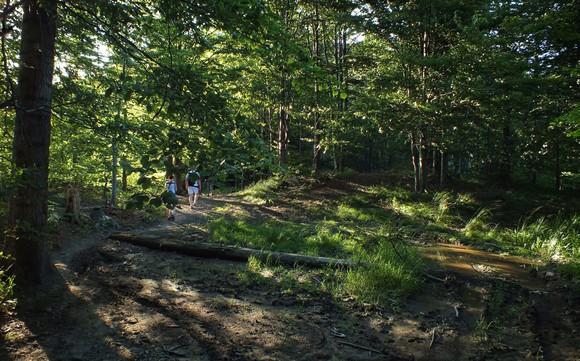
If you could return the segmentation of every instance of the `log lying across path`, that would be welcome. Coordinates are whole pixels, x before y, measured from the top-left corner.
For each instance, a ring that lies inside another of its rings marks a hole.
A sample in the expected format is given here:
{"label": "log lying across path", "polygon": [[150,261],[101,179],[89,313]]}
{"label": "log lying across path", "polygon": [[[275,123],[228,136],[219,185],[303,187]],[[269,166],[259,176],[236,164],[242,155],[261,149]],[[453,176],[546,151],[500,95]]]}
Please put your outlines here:
{"label": "log lying across path", "polygon": [[185,241],[160,237],[156,235],[138,234],[118,232],[112,234],[110,238],[149,248],[176,252],[199,257],[215,258],[240,261],[247,261],[251,255],[263,261],[293,266],[300,265],[311,267],[352,267],[356,265],[354,261],[324,257],[307,256],[298,254],[262,250],[240,247],[215,244],[196,241]]}

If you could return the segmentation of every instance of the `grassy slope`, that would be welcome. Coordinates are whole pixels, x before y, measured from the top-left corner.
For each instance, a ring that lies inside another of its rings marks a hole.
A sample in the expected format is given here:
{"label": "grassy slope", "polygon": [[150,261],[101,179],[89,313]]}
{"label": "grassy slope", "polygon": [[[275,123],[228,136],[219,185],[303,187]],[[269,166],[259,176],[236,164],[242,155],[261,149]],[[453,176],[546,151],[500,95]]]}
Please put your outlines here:
{"label": "grassy slope", "polygon": [[[278,218],[263,213],[255,214],[248,211],[251,207],[236,209],[225,207],[208,225],[211,240],[216,242],[289,252],[336,257],[349,257],[361,259],[370,264],[369,268],[335,273],[331,287],[341,295],[347,294],[365,301],[381,302],[394,296],[413,292],[421,284],[419,275],[425,265],[410,242],[460,242],[507,253],[538,257],[561,264],[564,271],[577,275],[580,262],[580,216],[573,212],[574,204],[563,205],[559,199],[534,196],[525,192],[515,193],[490,190],[413,194],[404,187],[380,185],[362,185],[349,182],[336,182],[327,189],[343,191],[317,195],[316,189],[322,188],[307,180],[273,178],[254,185],[238,193],[240,200],[261,207],[265,205],[277,208]],[[266,267],[255,262],[254,270]],[[566,213],[566,205],[573,211]]]}

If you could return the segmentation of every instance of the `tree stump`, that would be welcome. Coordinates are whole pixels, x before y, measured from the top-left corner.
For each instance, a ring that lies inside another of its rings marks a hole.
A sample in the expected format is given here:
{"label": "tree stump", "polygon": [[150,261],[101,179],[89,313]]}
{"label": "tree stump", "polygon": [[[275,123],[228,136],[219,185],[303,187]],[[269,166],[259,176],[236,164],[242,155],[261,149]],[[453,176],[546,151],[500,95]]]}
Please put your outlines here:
{"label": "tree stump", "polygon": [[80,193],[78,188],[69,184],[65,192],[65,212],[64,216],[67,221],[71,223],[77,224],[81,224],[80,217]]}

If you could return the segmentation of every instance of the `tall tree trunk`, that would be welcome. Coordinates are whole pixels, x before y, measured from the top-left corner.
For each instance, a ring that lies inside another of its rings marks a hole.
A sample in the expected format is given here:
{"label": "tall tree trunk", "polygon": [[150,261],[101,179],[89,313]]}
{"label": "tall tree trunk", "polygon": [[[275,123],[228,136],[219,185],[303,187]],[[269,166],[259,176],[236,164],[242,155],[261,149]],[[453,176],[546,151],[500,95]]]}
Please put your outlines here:
{"label": "tall tree trunk", "polygon": [[461,162],[462,160],[460,155],[456,154],[454,154],[453,157],[453,161],[454,171],[455,175],[459,178],[461,178]]}
{"label": "tall tree trunk", "polygon": [[315,117],[314,121],[313,138],[313,157],[312,170],[314,174],[317,174],[319,170],[319,166],[321,155],[320,132],[320,116],[317,111],[314,116]]}
{"label": "tall tree trunk", "polygon": [[[320,98],[319,80],[315,79],[314,85],[315,101],[314,121],[313,128],[313,153],[312,170],[315,175],[318,173],[321,153],[321,134],[319,106]],[[321,61],[320,56],[321,56],[320,49],[320,34],[319,30],[320,26],[319,5],[318,1],[315,2],[315,20],[313,28],[313,52],[317,66],[320,66]]]}
{"label": "tall tree trunk", "polygon": [[555,190],[557,191],[561,191],[562,189],[562,181],[560,153],[560,146],[558,141],[556,141],[555,146],[555,158],[556,156],[555,163]]}
{"label": "tall tree trunk", "polygon": [[416,192],[420,192],[421,177],[420,177],[419,152],[419,146],[416,141],[414,135],[411,135],[411,155],[414,172],[414,191]]}
{"label": "tall tree trunk", "polygon": [[126,158],[122,158],[122,182],[122,191],[125,192],[127,191],[127,185],[128,187],[127,179],[128,177],[127,160]]}
{"label": "tall tree trunk", "polygon": [[273,111],[271,107],[268,107],[267,114],[268,123],[269,143],[269,149],[272,150],[273,148],[274,141],[273,138],[272,119],[272,115]]}
{"label": "tall tree trunk", "polygon": [[180,158],[176,156],[175,157],[173,172],[175,177],[176,186],[177,190],[176,188],[177,193],[182,194],[186,193],[186,190],[184,182],[185,182],[185,171],[184,173],[185,168]]}
{"label": "tall tree trunk", "polygon": [[513,145],[513,139],[511,127],[507,120],[502,130],[503,150],[501,156],[500,163],[499,176],[499,180],[502,184],[507,185],[511,184],[512,163]]}
{"label": "tall tree trunk", "polygon": [[16,115],[13,144],[13,157],[18,184],[10,203],[10,220],[15,229],[15,238],[10,240],[11,251],[15,257],[15,270],[19,284],[40,283],[48,262],[46,238],[43,234],[46,226],[47,214],[49,149],[51,130],[51,109],[56,29],[56,0],[26,0],[23,4],[23,16],[20,51],[20,64],[16,104]]}
{"label": "tall tree trunk", "polygon": [[425,149],[423,147],[422,143],[419,143],[418,147],[418,151],[419,175],[419,181],[418,192],[422,192],[425,190],[425,186],[428,168],[426,162],[427,164],[427,153]]}
{"label": "tall tree trunk", "polygon": [[333,144],[332,149],[333,167],[334,171],[338,171],[339,167],[337,156],[337,153],[336,146],[337,145]]}
{"label": "tall tree trunk", "polygon": [[174,175],[174,169],[173,160],[173,156],[171,155],[167,155],[165,158],[164,162],[165,174],[165,178],[169,178],[169,176]]}
{"label": "tall tree trunk", "polygon": [[422,192],[426,190],[428,171],[428,163],[427,165],[428,152],[427,139],[424,132],[421,130],[419,140],[419,158],[420,180],[420,184],[419,191]]}
{"label": "tall tree trunk", "polygon": [[440,157],[438,157],[438,152],[435,146],[432,146],[431,149],[431,161],[432,173],[434,176],[438,175],[438,172],[440,168],[439,165]]}
{"label": "tall tree trunk", "polygon": [[117,136],[115,133],[112,138],[112,164],[111,187],[111,194],[110,205],[112,208],[116,208],[116,203],[118,183],[117,181],[118,161],[118,145]]}
{"label": "tall tree trunk", "polygon": [[279,165],[286,165],[288,131],[288,116],[286,107],[285,103],[280,106],[279,120],[278,135],[278,145]]}
{"label": "tall tree trunk", "polygon": [[[121,94],[120,95],[117,112],[115,119],[115,124],[112,137],[112,164],[111,187],[111,197],[110,206],[115,209],[116,205],[116,201],[118,188],[118,181],[117,177],[118,169],[118,150],[119,132],[121,120],[121,116],[123,108],[123,98]],[[126,73],[126,62],[123,58],[122,77],[122,83],[123,85]]]}
{"label": "tall tree trunk", "polygon": [[263,125],[261,128],[261,139],[266,143],[268,139],[267,139],[266,135],[268,118],[267,117],[267,112],[266,108],[263,108],[261,114],[262,112],[262,117]]}
{"label": "tall tree trunk", "polygon": [[108,184],[109,178],[108,179],[108,174],[107,172],[104,176],[103,181],[102,196],[103,194],[102,202],[103,200],[103,206],[106,207],[108,206],[109,199],[107,193],[108,195],[108,188],[109,182]]}
{"label": "tall tree trunk", "polygon": [[442,150],[440,152],[440,175],[439,173],[440,179],[440,187],[444,187],[445,186],[445,182],[447,178],[448,168],[448,157],[446,152]]}
{"label": "tall tree trunk", "polygon": [[303,134],[302,121],[302,117],[301,117],[299,118],[298,119],[299,136],[298,141],[298,154],[301,155],[302,155],[302,142]]}

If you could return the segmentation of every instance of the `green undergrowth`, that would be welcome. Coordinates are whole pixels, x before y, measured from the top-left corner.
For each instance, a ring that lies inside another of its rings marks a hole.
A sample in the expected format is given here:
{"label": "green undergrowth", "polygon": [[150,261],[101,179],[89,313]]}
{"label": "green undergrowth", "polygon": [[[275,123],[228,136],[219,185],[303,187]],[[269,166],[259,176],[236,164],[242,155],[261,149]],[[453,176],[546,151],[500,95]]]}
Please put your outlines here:
{"label": "green undergrowth", "polygon": [[[559,212],[558,208],[553,206],[556,201],[550,198],[545,198],[547,211],[541,207],[531,208],[538,203],[528,194],[520,194],[512,192],[479,194],[471,193],[436,192],[431,194],[414,194],[401,188],[377,186],[369,188],[369,194],[386,208],[392,210],[398,219],[400,230],[407,230],[407,237],[413,237],[420,233],[420,237],[427,240],[436,240],[468,243],[474,245],[494,245],[494,249],[516,254],[539,258],[545,261],[557,261],[563,263],[580,262],[580,215],[573,212],[561,213],[549,213],[553,211]],[[491,200],[489,194],[494,194]]]}
{"label": "green undergrowth", "polygon": [[[414,248],[397,241],[399,234],[391,216],[365,195],[348,195],[335,200],[325,202],[321,205],[314,205],[305,210],[309,221],[255,218],[246,212],[236,212],[234,216],[229,208],[221,209],[223,215],[213,218],[208,224],[208,232],[211,241],[225,244],[309,255],[352,259],[366,266],[356,267],[348,270],[332,271],[328,270],[320,281],[326,285],[326,289],[337,296],[351,296],[363,302],[386,302],[394,297],[412,293],[421,282],[420,272],[423,266]],[[251,272],[257,281],[262,278],[255,272]],[[260,264],[266,268],[272,266]]]}
{"label": "green undergrowth", "polygon": [[505,249],[520,254],[537,256],[546,261],[580,261],[580,215],[573,215],[569,217],[557,216],[549,218],[543,216],[535,219],[527,218],[521,221],[520,226],[504,228],[488,221],[491,213],[488,209],[482,209],[474,218],[469,221],[464,229],[464,233],[471,238],[494,242]]}
{"label": "green undergrowth", "polygon": [[411,294],[418,289],[421,283],[421,279],[418,275],[423,268],[420,257],[414,249],[403,245],[398,245],[396,252],[390,244],[384,243],[370,251],[361,251],[355,258],[362,265],[348,269],[327,268],[316,270],[307,269],[299,267],[290,268],[261,261],[253,257],[249,259],[245,270],[238,272],[238,279],[243,283],[249,285],[256,285],[271,286],[284,293],[292,294],[296,290],[327,293],[336,298],[352,297],[361,302],[367,302],[377,304],[386,304],[399,297]]}
{"label": "green undergrowth", "polygon": [[417,252],[411,247],[393,243],[385,239],[380,244],[368,250],[364,250],[356,257],[368,266],[352,268],[344,273],[340,289],[347,294],[354,295],[365,301],[375,303],[385,303],[393,296],[407,295],[415,291],[421,283],[419,273],[423,267],[423,263]]}
{"label": "green undergrowth", "polygon": [[[219,209],[207,224],[210,241],[226,244],[309,255],[353,259],[366,266],[326,273],[320,280],[332,294],[343,296],[348,295],[365,302],[386,302],[393,297],[409,294],[419,287],[427,261],[419,255],[412,243],[463,243],[495,251],[527,256],[557,263],[568,276],[580,278],[580,216],[572,212],[555,213],[557,201],[551,198],[545,198],[546,208],[531,207],[538,204],[533,198],[515,193],[502,193],[496,190],[451,192],[447,191],[417,194],[402,187],[380,185],[361,187],[361,191],[336,192],[339,196],[307,201],[308,189],[303,188],[301,193],[283,190],[291,187],[284,178],[277,177],[256,184],[236,194],[248,202],[257,205],[277,205],[281,195],[285,195],[285,204],[274,213],[251,212],[252,206]],[[261,273],[271,273],[276,266],[260,263]],[[284,275],[284,268],[275,268],[278,280],[292,276]]]}
{"label": "green undergrowth", "polygon": [[277,176],[263,180],[259,181],[248,187],[236,193],[237,196],[241,197],[241,199],[247,202],[259,205],[272,204],[276,197],[276,189],[280,187],[284,178]]}
{"label": "green undergrowth", "polygon": [[327,292],[335,287],[335,283],[327,281],[334,278],[334,271],[330,269],[324,269],[312,271],[301,267],[297,267],[289,268],[263,261],[252,256],[248,260],[246,268],[237,272],[237,277],[240,282],[247,286],[258,285],[275,288],[283,294],[294,294],[297,289],[310,292]]}
{"label": "green undergrowth", "polygon": [[331,222],[322,222],[315,225],[295,223],[288,221],[271,221],[253,222],[247,219],[234,219],[226,217],[219,217],[209,223],[208,228],[211,240],[225,244],[277,251],[289,252],[317,256],[332,256],[336,257],[352,255],[357,242],[345,232]]}
{"label": "green undergrowth", "polygon": [[14,296],[15,279],[14,275],[9,272],[12,259],[1,251],[0,252],[0,314],[14,308],[16,302]]}
{"label": "green undergrowth", "polygon": [[288,171],[287,173],[282,174],[258,181],[243,189],[233,194],[245,202],[257,205],[272,205],[277,202],[281,195],[298,195],[310,189],[314,180],[310,178],[298,175]]}

